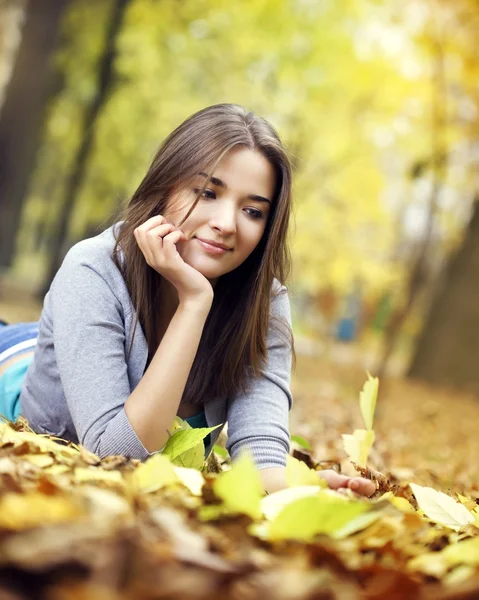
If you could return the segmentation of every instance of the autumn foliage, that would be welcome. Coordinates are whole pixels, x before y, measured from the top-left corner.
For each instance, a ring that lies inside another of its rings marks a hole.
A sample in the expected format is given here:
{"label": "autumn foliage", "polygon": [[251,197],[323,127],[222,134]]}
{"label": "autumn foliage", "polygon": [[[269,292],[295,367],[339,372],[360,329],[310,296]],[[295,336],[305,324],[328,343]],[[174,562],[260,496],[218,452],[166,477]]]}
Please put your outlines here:
{"label": "autumn foliage", "polygon": [[[197,450],[210,429],[194,430],[178,420],[164,454],[155,455],[144,463],[118,456],[100,459],[84,448],[32,433],[24,421],[0,426],[0,472],[1,588],[8,598],[96,599],[165,598],[267,598],[302,599],[325,598],[456,598],[458,585],[464,599],[479,593],[477,574],[479,561],[479,511],[474,494],[446,493],[399,477],[399,469],[381,473],[370,466],[363,434],[344,435],[344,446],[362,474],[377,482],[377,493],[369,500],[348,491],[346,495],[322,487],[314,470],[322,468],[301,436],[295,436],[287,467],[289,488],[263,497],[255,464],[246,454],[232,465],[217,453],[199,469],[183,466],[197,461]],[[372,431],[379,382],[369,376],[359,400],[366,431]]]}

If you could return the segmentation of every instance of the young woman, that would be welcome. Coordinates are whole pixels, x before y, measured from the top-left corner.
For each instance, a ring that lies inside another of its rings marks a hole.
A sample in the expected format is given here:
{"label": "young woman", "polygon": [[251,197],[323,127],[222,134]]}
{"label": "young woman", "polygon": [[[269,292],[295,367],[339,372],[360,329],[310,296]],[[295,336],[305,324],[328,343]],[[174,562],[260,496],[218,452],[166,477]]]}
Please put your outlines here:
{"label": "young woman", "polygon": [[[291,200],[291,167],[276,131],[264,120],[234,104],[219,104],[197,112],[172,132],[162,145],[125,211],[124,219],[97,236],[78,243],[68,253],[45,298],[35,349],[26,373],[15,409],[4,407],[14,418],[22,413],[36,432],[48,433],[80,443],[100,456],[121,454],[143,460],[164,447],[176,414],[195,426],[215,426],[228,422],[228,449],[233,459],[246,447],[258,464],[265,489],[269,492],[286,487],[285,466],[289,447],[288,414],[292,401],[289,385],[293,348],[288,295],[284,283],[288,268],[287,233]],[[374,491],[374,484],[362,478],[349,478],[330,471],[320,472],[332,488],[348,487],[368,496]],[[220,433],[218,427],[205,442],[209,453]]]}

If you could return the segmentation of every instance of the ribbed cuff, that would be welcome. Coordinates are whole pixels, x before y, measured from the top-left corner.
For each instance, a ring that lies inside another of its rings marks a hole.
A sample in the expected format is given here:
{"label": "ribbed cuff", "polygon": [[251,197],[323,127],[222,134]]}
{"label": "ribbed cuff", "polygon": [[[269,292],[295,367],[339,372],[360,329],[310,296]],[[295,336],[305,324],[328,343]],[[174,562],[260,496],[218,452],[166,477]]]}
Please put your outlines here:
{"label": "ribbed cuff", "polygon": [[256,466],[260,469],[272,467],[286,467],[286,458],[289,452],[289,445],[286,445],[276,438],[268,438],[254,438],[246,439],[236,443],[231,450],[231,456],[233,461],[238,457],[244,449],[250,452],[254,459]]}
{"label": "ribbed cuff", "polygon": [[150,453],[143,445],[132,426],[128,418],[124,408],[122,408],[119,412],[109,423],[107,428],[99,440],[98,449],[96,453],[100,458],[111,455],[121,455],[143,461],[153,455],[162,451],[163,449]]}

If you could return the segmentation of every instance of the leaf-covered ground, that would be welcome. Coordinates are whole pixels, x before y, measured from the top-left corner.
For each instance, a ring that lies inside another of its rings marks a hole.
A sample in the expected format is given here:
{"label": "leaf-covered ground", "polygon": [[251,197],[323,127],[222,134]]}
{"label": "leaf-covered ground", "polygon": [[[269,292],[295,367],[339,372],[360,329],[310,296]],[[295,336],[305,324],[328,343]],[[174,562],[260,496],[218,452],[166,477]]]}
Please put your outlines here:
{"label": "leaf-covered ground", "polygon": [[[66,447],[39,436],[0,426],[0,599],[70,600],[201,599],[321,600],[326,599],[410,599],[435,600],[479,598],[479,530],[477,524],[479,489],[476,463],[479,452],[479,399],[451,390],[441,390],[401,380],[381,382],[374,426],[375,438],[365,474],[378,480],[378,491],[371,500],[341,496],[323,489],[302,486],[286,491],[291,497],[271,495],[261,500],[253,472],[247,464],[216,475],[178,469],[159,457],[149,465],[118,457],[99,459],[84,450]],[[357,398],[367,376],[360,357],[341,360],[341,348],[326,357],[299,358],[294,381],[295,406],[291,418],[291,432],[307,439],[313,448],[309,454],[295,445],[295,453],[314,466],[339,468],[347,474],[356,474],[343,449],[342,435],[363,427]],[[308,483],[308,470],[296,474],[297,483]],[[244,504],[246,515],[238,511],[238,504]]]}
{"label": "leaf-covered ground", "polygon": [[[378,479],[378,491],[372,500],[341,496],[318,488],[313,495],[302,499],[294,487],[295,500],[288,508],[285,497],[259,499],[252,472],[247,464],[218,475],[176,469],[160,457],[150,466],[116,456],[100,460],[84,450],[68,448],[44,438],[2,426],[0,437],[0,597],[66,600],[118,600],[138,598],[233,599],[420,599],[479,598],[479,530],[474,523],[478,491],[475,460],[479,450],[477,429],[479,402],[473,398],[399,381],[384,384],[378,403],[375,425],[376,439],[366,473]],[[294,387],[296,400],[291,429],[311,442],[313,453],[302,457],[324,466],[340,466],[344,472],[355,473],[342,448],[341,435],[361,426],[358,395],[366,376],[360,367],[343,367],[316,359],[299,358]],[[420,511],[408,482],[447,493],[450,504],[440,495],[422,501],[433,504]],[[238,513],[238,500],[248,488],[246,514]]]}

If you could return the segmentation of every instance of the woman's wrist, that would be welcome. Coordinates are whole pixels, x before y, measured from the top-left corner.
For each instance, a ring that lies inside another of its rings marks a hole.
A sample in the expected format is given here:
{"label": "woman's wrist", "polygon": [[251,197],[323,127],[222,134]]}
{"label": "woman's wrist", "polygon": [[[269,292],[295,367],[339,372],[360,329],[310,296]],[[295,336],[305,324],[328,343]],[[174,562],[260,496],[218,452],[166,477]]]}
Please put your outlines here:
{"label": "woman's wrist", "polygon": [[205,313],[207,317],[213,302],[213,294],[209,294],[205,293],[205,294],[195,296],[183,299],[179,298],[179,309],[200,314]]}

